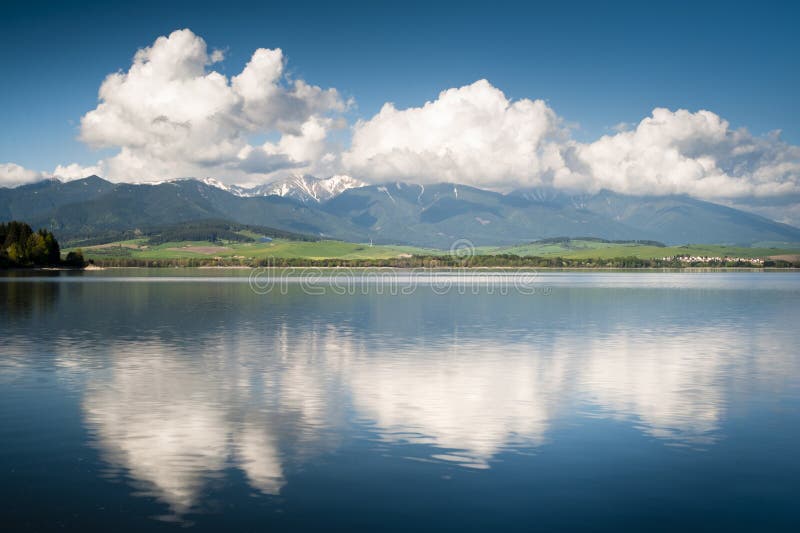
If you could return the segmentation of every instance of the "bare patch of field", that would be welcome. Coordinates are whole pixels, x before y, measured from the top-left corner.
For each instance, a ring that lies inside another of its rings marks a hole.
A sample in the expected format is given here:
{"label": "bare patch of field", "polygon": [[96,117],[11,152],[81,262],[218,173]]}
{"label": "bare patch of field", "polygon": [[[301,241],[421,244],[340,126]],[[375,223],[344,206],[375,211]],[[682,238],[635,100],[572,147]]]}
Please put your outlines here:
{"label": "bare patch of field", "polygon": [[778,255],[769,256],[769,259],[777,260],[781,260],[791,262],[796,262],[800,261],[800,254],[784,254]]}
{"label": "bare patch of field", "polygon": [[148,245],[140,245],[132,243],[108,243],[83,247],[81,248],[84,250],[95,250],[113,248],[125,248],[135,250],[143,250],[148,249]]}

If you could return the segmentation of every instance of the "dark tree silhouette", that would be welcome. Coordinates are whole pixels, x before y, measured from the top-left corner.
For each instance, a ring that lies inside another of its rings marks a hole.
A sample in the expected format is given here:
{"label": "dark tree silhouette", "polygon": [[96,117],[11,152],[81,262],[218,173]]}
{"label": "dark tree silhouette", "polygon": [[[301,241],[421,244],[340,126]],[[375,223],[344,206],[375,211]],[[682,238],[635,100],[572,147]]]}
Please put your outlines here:
{"label": "dark tree silhouette", "polygon": [[[50,266],[58,266],[62,264],[59,244],[52,233],[43,229],[34,232],[27,223],[16,221],[5,223],[0,223],[0,267],[9,268]],[[79,258],[75,256],[68,266],[82,267],[84,264],[82,254]]]}

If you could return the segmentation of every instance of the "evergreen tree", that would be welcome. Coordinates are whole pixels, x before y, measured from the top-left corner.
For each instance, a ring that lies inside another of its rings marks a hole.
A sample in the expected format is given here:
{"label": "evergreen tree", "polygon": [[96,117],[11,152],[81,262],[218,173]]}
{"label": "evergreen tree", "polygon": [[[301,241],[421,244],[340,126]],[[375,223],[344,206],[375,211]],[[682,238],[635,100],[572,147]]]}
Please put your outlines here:
{"label": "evergreen tree", "polygon": [[[0,223],[0,267],[23,267],[56,266],[61,264],[60,251],[60,246],[52,233],[44,229],[34,232],[29,225],[18,221],[12,221],[8,223]],[[75,266],[84,266],[82,254],[79,261],[75,258]]]}

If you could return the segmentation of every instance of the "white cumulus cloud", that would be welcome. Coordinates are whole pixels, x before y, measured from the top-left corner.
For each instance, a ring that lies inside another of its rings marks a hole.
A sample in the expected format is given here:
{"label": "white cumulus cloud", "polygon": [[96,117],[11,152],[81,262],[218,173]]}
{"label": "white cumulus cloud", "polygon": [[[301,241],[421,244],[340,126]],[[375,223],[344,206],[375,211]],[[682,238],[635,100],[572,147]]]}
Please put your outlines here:
{"label": "white cumulus cloud", "polygon": [[777,133],[762,137],[755,136],[744,129],[732,129],[727,121],[712,112],[703,110],[693,113],[683,109],[675,111],[657,108],[633,129],[602,137],[593,143],[585,144],[574,143],[566,148],[574,185],[593,191],[603,188],[630,194],[685,194],[708,199],[752,196],[765,197],[800,192],[800,147],[786,144]]}
{"label": "white cumulus cloud", "polygon": [[13,187],[27,183],[38,181],[44,177],[42,173],[28,169],[14,163],[0,163],[0,186],[7,187]]}
{"label": "white cumulus cloud", "polygon": [[68,165],[58,165],[52,172],[51,176],[63,180],[70,180],[81,179],[93,175],[101,175],[105,172],[102,163],[90,166],[83,166],[76,163],[73,163]]}
{"label": "white cumulus cloud", "polygon": [[484,79],[470,85],[443,91],[436,100],[419,107],[399,110],[389,102],[372,119],[355,123],[350,150],[342,156],[348,171],[359,177],[376,181],[402,179],[425,183],[446,181],[497,188],[525,185],[537,185],[553,180],[566,169],[559,149],[568,137],[559,117],[544,101],[524,99],[512,102],[498,89]]}
{"label": "white cumulus cloud", "polygon": [[[119,148],[118,154],[104,161],[105,172],[114,179],[144,181],[195,175],[216,175],[222,179],[265,176],[281,168],[310,168],[328,152],[326,141],[328,131],[339,124],[331,116],[344,111],[347,105],[335,89],[323,89],[299,80],[289,80],[284,72],[285,58],[281,49],[257,49],[241,73],[229,78],[209,66],[224,59],[220,51],[209,52],[205,41],[186,28],[158,38],[151,46],[137,51],[129,71],[110,74],[100,86],[98,106],[81,118],[80,139],[94,147]],[[250,144],[250,137],[258,134],[275,134],[280,140],[259,145]]]}

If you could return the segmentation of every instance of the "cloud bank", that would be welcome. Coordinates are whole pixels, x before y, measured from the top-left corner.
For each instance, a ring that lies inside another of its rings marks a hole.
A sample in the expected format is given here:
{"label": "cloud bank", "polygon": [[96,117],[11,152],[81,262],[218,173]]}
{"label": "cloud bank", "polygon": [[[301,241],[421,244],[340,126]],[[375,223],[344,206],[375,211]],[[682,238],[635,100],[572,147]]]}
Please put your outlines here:
{"label": "cloud bank", "polygon": [[442,91],[435,100],[402,110],[387,102],[376,115],[354,122],[349,147],[336,146],[329,133],[348,126],[343,115],[351,106],[335,88],[322,88],[286,75],[286,59],[281,49],[257,49],[241,72],[229,77],[214,69],[225,57],[220,50],[209,50],[204,40],[186,28],[161,37],[136,53],[128,70],[109,74],[99,89],[98,106],[81,117],[79,138],[90,146],[118,151],[94,166],[60,165],[50,173],[30,170],[13,163],[0,164],[0,185],[12,186],[48,177],[71,179],[95,173],[116,181],[156,181],[187,176],[214,177],[228,183],[252,184],[283,178],[289,173],[346,174],[374,183],[401,180],[423,183],[457,182],[500,191],[539,186],[590,192],[604,189],[636,195],[684,194],[740,206],[751,204],[770,213],[795,211],[776,205],[780,199],[800,196],[800,147],[782,141],[779,131],[759,137],[742,128],[736,129],[713,111],[657,108],[637,124],[620,124],[609,134],[589,143],[575,141],[565,121],[544,100],[511,99],[486,80]]}
{"label": "cloud bank", "polygon": [[98,175],[103,173],[104,169],[101,162],[96,165],[90,166],[82,166],[75,163],[67,165],[57,165],[55,169],[51,172],[44,172],[27,169],[14,163],[0,163],[0,187],[14,187],[39,181],[45,179],[55,178],[65,181],[76,179],[84,178],[91,175]]}
{"label": "cloud bank", "polygon": [[746,196],[773,196],[800,192],[800,148],[783,142],[778,133],[758,138],[744,129],[732,129],[727,121],[709,111],[655,109],[634,128],[602,137],[593,143],[579,143],[571,138],[563,120],[542,100],[511,100],[484,79],[467,86],[443,91],[436,100],[417,108],[399,110],[387,103],[375,117],[355,123],[351,149],[344,154],[343,161],[349,170],[361,178],[376,181],[403,179],[425,183],[452,181],[501,190],[524,187],[545,186],[593,192],[603,189],[629,194],[688,194],[703,198],[734,198]]}

